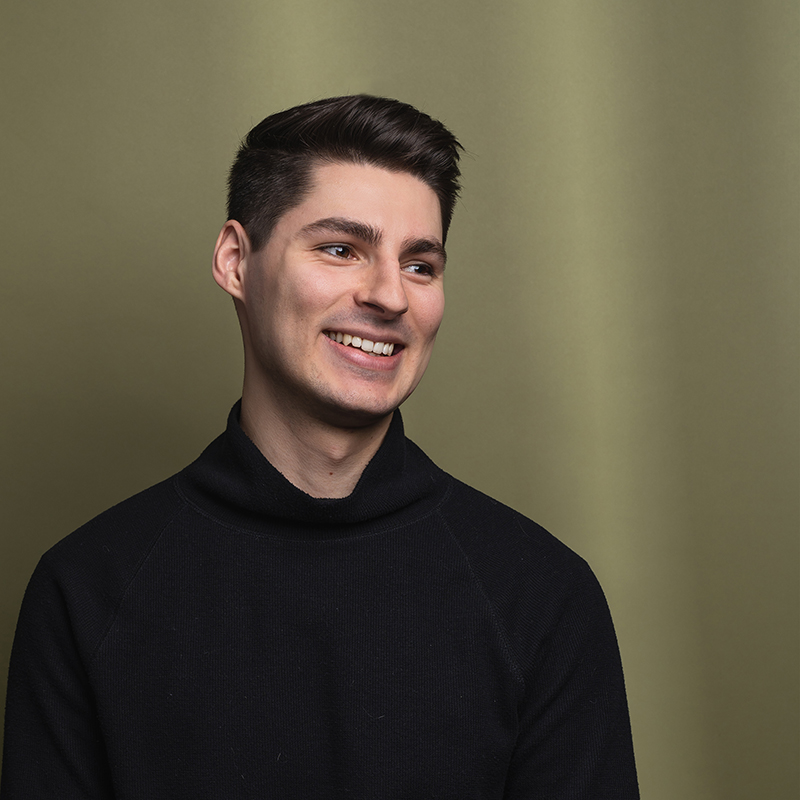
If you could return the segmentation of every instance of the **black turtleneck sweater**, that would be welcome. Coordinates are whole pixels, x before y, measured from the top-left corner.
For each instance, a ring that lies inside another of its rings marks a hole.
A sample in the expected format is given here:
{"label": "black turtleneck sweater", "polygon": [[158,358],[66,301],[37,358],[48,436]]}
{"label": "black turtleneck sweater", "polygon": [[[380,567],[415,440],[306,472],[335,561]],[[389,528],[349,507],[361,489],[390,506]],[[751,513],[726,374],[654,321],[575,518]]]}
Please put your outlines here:
{"label": "black turtleneck sweater", "polygon": [[226,430],[188,469],[105,512],[54,547],[41,559],[25,597],[13,649],[7,708],[2,800],[113,798],[119,800],[275,798],[367,798],[378,800],[429,798],[608,798],[638,798],[623,678],[614,631],[601,590],[586,564],[538,525],[443,473],[404,435],[399,413],[352,494],[345,499],[311,499],[275,470],[240,429],[235,407]]}

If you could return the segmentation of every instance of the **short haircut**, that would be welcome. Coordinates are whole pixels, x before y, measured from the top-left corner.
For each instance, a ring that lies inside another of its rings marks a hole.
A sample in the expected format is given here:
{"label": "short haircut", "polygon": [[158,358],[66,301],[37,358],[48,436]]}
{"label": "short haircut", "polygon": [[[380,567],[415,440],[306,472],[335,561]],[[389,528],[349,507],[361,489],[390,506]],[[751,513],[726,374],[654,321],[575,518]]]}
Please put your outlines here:
{"label": "short haircut", "polygon": [[245,229],[255,252],[265,245],[279,217],[302,202],[311,187],[313,169],[322,164],[339,162],[371,165],[410,174],[424,181],[438,196],[445,240],[460,187],[458,162],[461,145],[443,124],[408,104],[392,99],[363,95],[354,95],[325,99],[295,107],[269,116],[253,128],[242,142],[229,175],[228,218],[238,221]]}

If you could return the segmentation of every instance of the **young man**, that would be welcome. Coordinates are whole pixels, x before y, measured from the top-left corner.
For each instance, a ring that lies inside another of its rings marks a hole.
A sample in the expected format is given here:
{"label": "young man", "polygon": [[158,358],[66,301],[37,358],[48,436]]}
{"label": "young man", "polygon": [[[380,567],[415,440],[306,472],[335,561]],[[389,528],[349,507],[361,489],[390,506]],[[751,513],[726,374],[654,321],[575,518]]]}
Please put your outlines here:
{"label": "young man", "polygon": [[9,687],[2,800],[21,798],[411,798],[638,798],[624,686],[615,637],[601,590],[586,564],[534,523],[443,473],[405,437],[398,407],[412,392],[425,371],[443,312],[444,244],[458,188],[458,142],[439,122],[398,101],[356,95],[320,101],[269,117],[248,134],[230,174],[229,217],[214,248],[213,277],[233,298],[244,338],[245,372],[242,400],[230,413],[227,431],[182,473],[109,510],[45,554],[26,593],[14,646]]}

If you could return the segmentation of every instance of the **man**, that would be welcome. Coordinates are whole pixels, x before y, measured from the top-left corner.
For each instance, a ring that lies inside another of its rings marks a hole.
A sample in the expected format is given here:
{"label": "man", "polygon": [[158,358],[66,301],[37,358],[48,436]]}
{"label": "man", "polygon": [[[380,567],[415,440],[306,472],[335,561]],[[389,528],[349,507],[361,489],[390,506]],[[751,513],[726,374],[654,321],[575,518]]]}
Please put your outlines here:
{"label": "man", "polygon": [[102,514],[44,555],[23,603],[11,664],[2,798],[454,798],[637,798],[625,691],[615,637],[602,593],[586,564],[532,522],[443,473],[405,437],[398,409],[425,372],[443,312],[444,245],[458,189],[458,142],[439,122],[398,101],[356,95],[319,101],[268,117],[248,134],[230,174],[229,217],[214,248],[213,275],[235,303],[245,346],[243,397],[229,416],[227,431],[183,472]]}

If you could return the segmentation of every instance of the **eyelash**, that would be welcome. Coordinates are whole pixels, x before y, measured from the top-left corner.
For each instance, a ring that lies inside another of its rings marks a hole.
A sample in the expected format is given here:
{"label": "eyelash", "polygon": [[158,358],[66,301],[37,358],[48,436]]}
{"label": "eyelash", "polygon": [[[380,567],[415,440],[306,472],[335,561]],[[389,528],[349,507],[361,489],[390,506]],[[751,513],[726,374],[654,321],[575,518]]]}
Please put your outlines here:
{"label": "eyelash", "polygon": [[412,267],[417,268],[416,274],[424,275],[429,277],[434,275],[434,269],[430,265],[423,263],[415,263],[407,265],[407,267]]}
{"label": "eyelash", "polygon": [[[353,255],[353,251],[350,246],[341,244],[332,244],[323,246],[319,249],[332,255],[339,258],[346,258]],[[334,250],[341,250],[348,251],[346,255],[330,252]]]}
{"label": "eyelash", "polygon": [[[353,250],[349,245],[339,244],[330,244],[319,247],[319,250],[327,253],[337,258],[346,259],[353,255]],[[417,268],[414,274],[432,276],[436,273],[433,267],[423,262],[424,263],[414,263],[406,265],[405,270],[409,267]],[[332,251],[337,250],[346,251],[346,255]]]}

